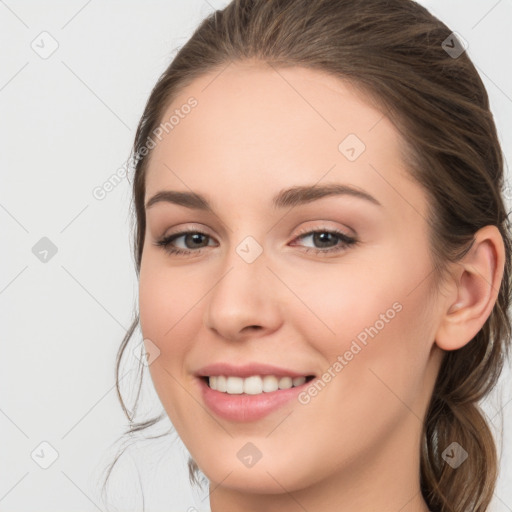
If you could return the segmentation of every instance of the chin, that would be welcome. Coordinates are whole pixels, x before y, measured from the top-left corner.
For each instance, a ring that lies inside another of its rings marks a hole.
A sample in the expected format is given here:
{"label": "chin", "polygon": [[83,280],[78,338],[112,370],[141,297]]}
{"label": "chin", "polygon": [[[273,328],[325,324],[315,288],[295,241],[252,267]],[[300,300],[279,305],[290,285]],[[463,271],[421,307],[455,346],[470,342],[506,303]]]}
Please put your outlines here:
{"label": "chin", "polygon": [[307,486],[308,474],[300,475],[289,471],[294,468],[290,461],[280,463],[269,458],[265,463],[261,460],[251,467],[244,467],[237,459],[236,464],[225,464],[217,465],[214,463],[210,465],[202,471],[214,487],[219,484],[223,487],[236,491],[247,493],[266,494],[282,494],[285,488],[288,491],[295,491]]}

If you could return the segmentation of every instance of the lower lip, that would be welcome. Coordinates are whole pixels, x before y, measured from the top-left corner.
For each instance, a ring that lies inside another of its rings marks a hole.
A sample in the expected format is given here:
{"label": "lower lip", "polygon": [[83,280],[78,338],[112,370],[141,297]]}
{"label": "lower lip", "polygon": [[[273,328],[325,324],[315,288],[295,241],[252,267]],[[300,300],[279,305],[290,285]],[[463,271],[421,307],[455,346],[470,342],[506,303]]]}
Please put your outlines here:
{"label": "lower lip", "polygon": [[230,394],[211,389],[208,385],[202,378],[198,378],[200,385],[203,399],[208,408],[217,415],[227,420],[239,422],[249,422],[256,421],[268,415],[293,399],[297,399],[297,395],[309,385],[309,381],[296,387],[253,395],[247,394]]}

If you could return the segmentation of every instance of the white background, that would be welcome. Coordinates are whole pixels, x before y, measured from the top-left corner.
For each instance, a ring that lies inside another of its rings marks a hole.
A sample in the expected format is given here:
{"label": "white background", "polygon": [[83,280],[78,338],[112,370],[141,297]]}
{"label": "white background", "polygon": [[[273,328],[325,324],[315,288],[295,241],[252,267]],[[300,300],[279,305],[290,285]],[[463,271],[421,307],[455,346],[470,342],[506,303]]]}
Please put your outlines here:
{"label": "white background", "polygon": [[[69,512],[107,510],[99,495],[100,474],[115,452],[112,446],[128,424],[117,401],[114,385],[114,356],[132,317],[138,299],[129,223],[130,184],[125,179],[101,201],[91,192],[111,177],[127,160],[138,121],[150,91],[178,48],[186,41],[201,19],[214,9],[223,7],[227,1],[185,0],[134,2],[88,0],[34,2],[0,0],[0,211],[2,258],[0,269],[0,307],[3,329],[0,364],[0,512],[65,511]],[[421,2],[469,42],[469,54],[480,71],[489,92],[506,158],[510,160],[512,145],[512,67],[510,63],[512,8],[511,0],[425,0]],[[145,506],[147,511],[208,510],[206,495],[190,490],[186,468],[186,452],[180,441],[165,437],[130,450],[116,471],[110,493],[112,510],[143,510],[138,480],[144,488]],[[498,389],[484,406],[497,428],[501,428],[499,410],[503,411],[504,447],[500,478],[492,511],[512,512],[512,395],[508,368]],[[59,44],[57,50],[45,60],[30,47],[44,30]],[[42,237],[48,237],[59,251],[43,264],[31,250]],[[153,416],[161,411],[148,377],[142,401]],[[47,469],[43,469],[30,457],[49,460],[50,449],[38,446],[45,440],[58,452],[58,459]],[[139,330],[130,347],[141,342]],[[134,379],[128,372],[126,390]]]}

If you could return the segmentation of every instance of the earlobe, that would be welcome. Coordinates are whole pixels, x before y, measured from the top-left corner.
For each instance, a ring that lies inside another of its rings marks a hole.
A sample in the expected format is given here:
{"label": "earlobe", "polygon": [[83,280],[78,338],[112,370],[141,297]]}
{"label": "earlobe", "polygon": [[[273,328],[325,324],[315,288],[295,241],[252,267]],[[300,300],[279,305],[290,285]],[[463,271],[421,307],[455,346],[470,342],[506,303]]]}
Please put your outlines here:
{"label": "earlobe", "polygon": [[476,233],[473,245],[464,258],[455,265],[453,274],[453,284],[450,284],[452,293],[448,294],[435,338],[436,343],[441,349],[449,351],[459,349],[472,340],[482,327],[490,315],[497,299],[503,275],[505,253],[503,239],[497,227],[489,225],[482,228]]}

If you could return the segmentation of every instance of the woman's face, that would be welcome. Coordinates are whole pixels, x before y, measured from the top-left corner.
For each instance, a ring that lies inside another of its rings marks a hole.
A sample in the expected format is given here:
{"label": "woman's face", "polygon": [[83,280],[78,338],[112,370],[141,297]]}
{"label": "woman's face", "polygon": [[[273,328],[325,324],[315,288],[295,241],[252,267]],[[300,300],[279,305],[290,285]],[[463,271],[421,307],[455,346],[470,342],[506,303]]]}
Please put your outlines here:
{"label": "woman's face", "polygon": [[[345,83],[319,72],[300,68],[275,69],[265,65],[235,64],[200,78],[184,89],[167,110],[161,122],[167,122],[153,151],[147,173],[145,203],[164,190],[203,196],[210,208],[200,208],[196,201],[154,201],[146,210],[147,222],[140,274],[140,322],[148,351],[155,357],[149,368],[157,393],[180,437],[206,476],[222,488],[276,494],[332,483],[348,487],[363,477],[395,482],[414,480],[419,472],[419,449],[422,420],[439,367],[441,352],[435,344],[437,306],[428,291],[433,277],[427,236],[426,197],[421,188],[409,179],[400,152],[398,132],[386,117]],[[268,376],[264,379],[215,379],[233,393],[210,389],[199,375]],[[289,387],[290,377],[314,376],[314,380],[290,389],[260,392],[262,385]],[[192,234],[176,236],[167,247],[155,245],[164,238],[186,231]],[[233,366],[205,369],[215,363]],[[168,251],[173,248],[187,252],[176,255]]]}

